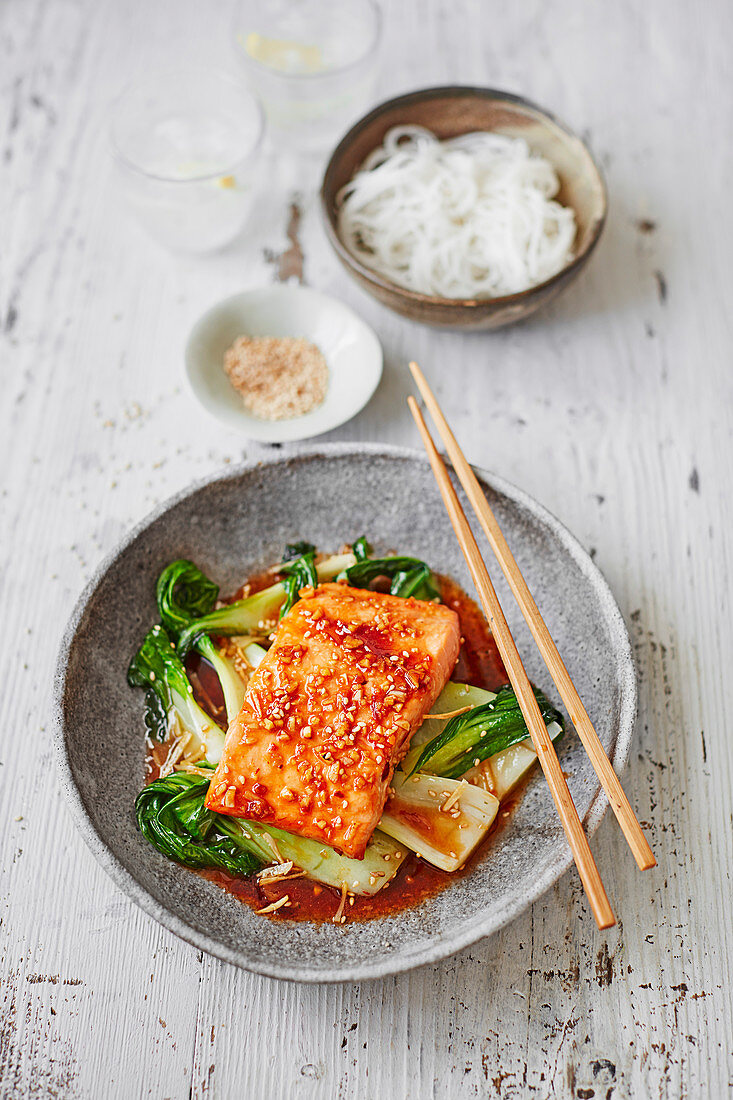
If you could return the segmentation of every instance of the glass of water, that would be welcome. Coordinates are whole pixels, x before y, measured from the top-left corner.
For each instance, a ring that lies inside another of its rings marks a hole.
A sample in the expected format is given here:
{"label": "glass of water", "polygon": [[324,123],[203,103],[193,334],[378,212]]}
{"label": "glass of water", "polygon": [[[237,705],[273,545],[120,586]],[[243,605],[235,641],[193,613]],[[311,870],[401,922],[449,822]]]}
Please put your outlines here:
{"label": "glass of water", "polygon": [[234,33],[235,47],[248,82],[263,103],[271,133],[278,143],[298,151],[325,151],[371,103],[376,83],[382,14],[375,0],[239,0],[235,14]]}
{"label": "glass of water", "polygon": [[257,168],[263,132],[263,113],[258,101],[239,81],[209,70],[191,69],[158,74],[130,86],[111,106],[109,129],[119,188],[129,208],[152,237],[173,250],[200,253],[221,249],[240,233],[254,201]]}

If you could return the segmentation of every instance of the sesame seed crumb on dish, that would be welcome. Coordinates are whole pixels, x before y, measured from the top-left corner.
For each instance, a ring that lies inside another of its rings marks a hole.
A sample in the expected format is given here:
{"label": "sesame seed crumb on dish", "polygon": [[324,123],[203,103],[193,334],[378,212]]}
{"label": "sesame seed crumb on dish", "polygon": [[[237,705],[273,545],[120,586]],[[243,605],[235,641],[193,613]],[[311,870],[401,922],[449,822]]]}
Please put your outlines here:
{"label": "sesame seed crumb on dish", "polygon": [[185,349],[185,371],[194,396],[208,412],[226,426],[261,442],[288,442],[302,440],[330,431],[357,415],[371,399],[381,379],[383,360],[381,345],[374,331],[346,305],[311,288],[278,284],[242,292],[213,306],[194,324]]}
{"label": "sesame seed crumb on dish", "polygon": [[328,388],[328,369],[324,356],[317,346],[301,337],[257,337],[239,336],[225,353],[223,367],[233,388],[241,395],[245,406],[252,414],[266,420],[281,420],[302,416],[322,404]]}

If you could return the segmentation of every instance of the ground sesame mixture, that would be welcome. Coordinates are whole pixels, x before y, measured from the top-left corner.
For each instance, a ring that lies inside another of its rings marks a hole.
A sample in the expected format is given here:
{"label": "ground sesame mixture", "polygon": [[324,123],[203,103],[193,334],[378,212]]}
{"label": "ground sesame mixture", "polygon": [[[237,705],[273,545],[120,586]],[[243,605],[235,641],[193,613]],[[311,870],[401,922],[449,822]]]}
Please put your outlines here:
{"label": "ground sesame mixture", "polygon": [[325,400],[329,379],[328,366],[322,353],[316,345],[301,337],[257,337],[239,336],[224,354],[224,369],[231,384],[241,396],[248,411],[258,418],[273,421],[299,417],[317,408]]}

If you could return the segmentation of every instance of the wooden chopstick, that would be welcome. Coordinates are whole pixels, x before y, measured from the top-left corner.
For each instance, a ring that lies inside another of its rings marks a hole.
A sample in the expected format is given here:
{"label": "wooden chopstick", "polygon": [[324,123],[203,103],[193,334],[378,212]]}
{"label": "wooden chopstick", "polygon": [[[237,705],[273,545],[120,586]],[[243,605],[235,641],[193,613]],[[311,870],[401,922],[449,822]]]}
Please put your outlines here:
{"label": "wooden chopstick", "polygon": [[445,506],[476,586],[485,614],[519,703],[574,857],[579,874],[599,928],[608,928],[616,923],[612,910],[575,806],[536,699],[489,575],[444,463],[438,452],[415,400],[411,395],[407,401],[420,433]]}
{"label": "wooden chopstick", "polygon": [[440,435],[452,464],[519,606],[606,794],[639,868],[644,870],[656,866],[656,861],[640,825],[575,687],[573,682],[488,502],[473,471],[455,438],[420,368],[413,362],[409,367]]}

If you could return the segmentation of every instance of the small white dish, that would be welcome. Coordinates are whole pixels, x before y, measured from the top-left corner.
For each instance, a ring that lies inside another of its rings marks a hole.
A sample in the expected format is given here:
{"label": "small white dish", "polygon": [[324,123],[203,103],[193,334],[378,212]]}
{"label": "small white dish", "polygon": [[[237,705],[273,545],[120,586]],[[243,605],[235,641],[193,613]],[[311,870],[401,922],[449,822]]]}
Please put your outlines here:
{"label": "small white dish", "polygon": [[[192,328],[185,351],[186,373],[194,394],[207,411],[229,427],[239,430],[252,439],[264,442],[288,442],[306,439],[334,429],[354,417],[370,400],[381,378],[383,361],[381,346],[375,332],[346,305],[312,289],[292,286],[275,285],[240,293],[219,303],[207,311]],[[329,370],[329,386],[323,403],[310,413],[291,419],[272,421],[257,418],[247,410],[240,395],[231,385],[223,367],[224,354],[239,335],[258,337],[303,337],[317,345],[325,357]]]}

